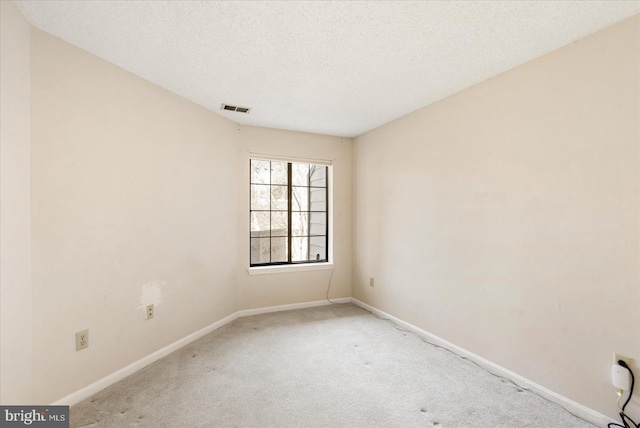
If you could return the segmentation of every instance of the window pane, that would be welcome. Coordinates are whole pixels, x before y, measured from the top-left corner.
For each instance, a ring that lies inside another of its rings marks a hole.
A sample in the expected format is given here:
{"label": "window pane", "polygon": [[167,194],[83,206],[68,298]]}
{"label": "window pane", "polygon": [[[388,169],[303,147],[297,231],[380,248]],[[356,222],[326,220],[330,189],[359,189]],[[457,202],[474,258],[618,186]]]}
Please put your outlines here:
{"label": "window pane", "polygon": [[311,202],[310,207],[310,211],[326,211],[326,197],[327,195],[326,188],[310,188],[310,200]]}
{"label": "window pane", "polygon": [[271,184],[287,185],[288,181],[288,170],[286,162],[279,162],[271,161]]}
{"label": "window pane", "polygon": [[310,245],[309,250],[310,256],[310,260],[326,260],[327,256],[326,247],[326,236],[321,236],[317,237],[310,237]]}
{"label": "window pane", "polygon": [[270,184],[270,161],[255,160],[251,160],[251,183],[262,184]]}
{"label": "window pane", "polygon": [[292,215],[292,231],[291,229],[292,236],[309,236],[309,212],[293,212]]}
{"label": "window pane", "polygon": [[257,212],[251,212],[251,237],[269,237],[270,221],[270,212],[265,212],[259,211]]}
{"label": "window pane", "polygon": [[287,252],[287,240],[286,236],[281,238],[271,238],[271,262],[284,262],[288,261]]}
{"label": "window pane", "polygon": [[309,238],[305,237],[293,237],[292,240],[292,246],[291,251],[292,261],[308,261],[308,250]]}
{"label": "window pane", "polygon": [[270,263],[270,238],[251,238],[251,264]]}
{"label": "window pane", "polygon": [[327,183],[326,178],[327,166],[311,165],[310,168],[310,185],[315,186],[326,187]]}
{"label": "window pane", "polygon": [[309,164],[302,164],[292,163],[292,186],[309,186]]}
{"label": "window pane", "polygon": [[256,160],[251,159],[250,164],[250,259],[251,265],[265,265],[275,263],[327,261],[328,204],[327,197],[328,173],[328,166],[282,161]]}
{"label": "window pane", "polygon": [[[272,236],[277,236],[284,237],[288,236],[288,217],[287,212],[271,212],[271,232]],[[270,213],[266,213],[267,215]]]}
{"label": "window pane", "polygon": [[309,187],[292,187],[292,211],[309,211]]}
{"label": "window pane", "polygon": [[288,192],[286,186],[271,186],[271,209],[274,210],[284,210],[284,211],[288,210]]}
{"label": "window pane", "polygon": [[270,205],[269,192],[270,186],[268,185],[251,185],[251,210],[270,210]]}
{"label": "window pane", "polygon": [[310,228],[309,235],[326,235],[327,231],[327,214],[324,212],[311,212],[310,215]]}

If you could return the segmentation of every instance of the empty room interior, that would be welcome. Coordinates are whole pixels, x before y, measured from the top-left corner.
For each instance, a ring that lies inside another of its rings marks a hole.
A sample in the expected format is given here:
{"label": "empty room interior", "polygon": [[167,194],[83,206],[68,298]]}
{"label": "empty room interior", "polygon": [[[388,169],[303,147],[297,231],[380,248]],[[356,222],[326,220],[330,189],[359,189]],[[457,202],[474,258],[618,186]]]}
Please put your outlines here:
{"label": "empty room interior", "polygon": [[385,427],[390,426],[488,427],[613,426],[637,428],[640,423],[640,393],[632,394],[640,368],[640,1],[301,2],[123,1],[4,1],[0,2],[0,245],[0,406],[70,406],[71,426]]}

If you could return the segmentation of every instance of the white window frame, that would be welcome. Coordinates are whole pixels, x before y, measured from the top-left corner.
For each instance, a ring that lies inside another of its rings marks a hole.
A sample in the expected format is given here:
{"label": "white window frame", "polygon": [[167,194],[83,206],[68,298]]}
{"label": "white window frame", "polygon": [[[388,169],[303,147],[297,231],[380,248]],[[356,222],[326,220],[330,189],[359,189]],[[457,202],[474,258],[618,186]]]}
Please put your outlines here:
{"label": "white window frame", "polygon": [[[250,266],[250,247],[247,254],[246,269],[249,275],[255,275],[311,271],[330,270],[334,268],[333,247],[334,232],[333,227],[333,214],[334,210],[333,201],[333,187],[334,183],[333,176],[333,161],[329,160],[276,155],[260,153],[248,152],[247,163],[248,165],[252,159],[300,163],[306,163],[327,166],[327,190],[328,194],[327,203],[327,229],[328,237],[327,262],[317,262],[261,266]],[[251,233],[249,225],[249,220],[246,223],[246,242],[250,242]],[[245,186],[250,196],[250,180],[246,180]],[[250,204],[245,214],[250,215]]]}

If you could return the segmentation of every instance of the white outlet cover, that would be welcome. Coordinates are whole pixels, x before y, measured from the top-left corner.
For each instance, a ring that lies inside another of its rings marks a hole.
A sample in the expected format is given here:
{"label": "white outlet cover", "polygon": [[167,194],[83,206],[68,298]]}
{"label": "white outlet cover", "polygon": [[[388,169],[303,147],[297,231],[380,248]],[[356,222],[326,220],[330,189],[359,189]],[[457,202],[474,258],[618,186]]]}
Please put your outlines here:
{"label": "white outlet cover", "polygon": [[154,306],[152,303],[151,305],[147,305],[145,309],[145,320],[149,320],[153,318],[154,316]]}
{"label": "white outlet cover", "polygon": [[76,339],[76,351],[79,351],[83,349],[88,348],[89,344],[88,329],[76,333],[75,337]]}
{"label": "white outlet cover", "polygon": [[613,364],[616,365],[617,365],[619,360],[623,360],[624,361],[630,366],[632,366],[633,362],[633,358],[620,354],[614,352],[613,355]]}

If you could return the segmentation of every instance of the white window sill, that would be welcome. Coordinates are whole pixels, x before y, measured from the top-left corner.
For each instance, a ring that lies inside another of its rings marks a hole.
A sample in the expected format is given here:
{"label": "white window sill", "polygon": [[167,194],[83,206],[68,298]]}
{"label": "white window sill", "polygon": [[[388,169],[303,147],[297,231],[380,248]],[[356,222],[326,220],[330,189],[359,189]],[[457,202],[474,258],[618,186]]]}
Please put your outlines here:
{"label": "white window sill", "polygon": [[279,273],[312,271],[327,270],[331,270],[335,267],[333,263],[328,262],[326,263],[315,263],[291,265],[283,265],[259,267],[251,267],[247,269],[248,275],[274,274]]}

